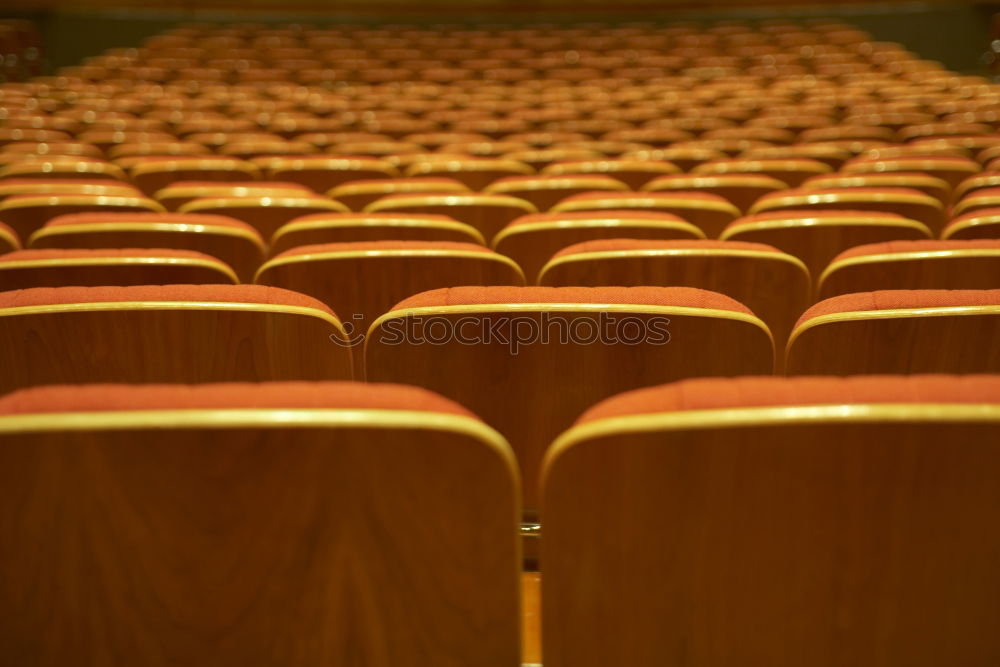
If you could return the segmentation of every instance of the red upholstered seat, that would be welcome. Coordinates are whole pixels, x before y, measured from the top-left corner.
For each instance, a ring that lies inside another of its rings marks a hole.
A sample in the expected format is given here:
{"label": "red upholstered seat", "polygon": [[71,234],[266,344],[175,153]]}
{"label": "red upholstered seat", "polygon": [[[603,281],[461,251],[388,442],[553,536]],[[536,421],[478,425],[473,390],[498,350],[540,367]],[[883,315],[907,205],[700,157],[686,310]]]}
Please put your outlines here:
{"label": "red upholstered seat", "polygon": [[[986,661],[1000,649],[1000,640],[990,632],[1000,614],[994,594],[1000,582],[993,555],[1000,547],[1000,376],[927,375],[799,378],[761,377],[692,379],[614,396],[590,408],[548,450],[542,476],[543,647],[546,665],[596,667],[609,664],[670,665],[682,645],[688,663],[737,662],[750,651],[761,664],[833,665],[828,656],[844,651],[860,664],[948,664],[958,652],[966,664]],[[831,611],[863,623],[849,623],[832,633]],[[779,634],[761,630],[781,625]]]}
{"label": "red upholstered seat", "polygon": [[0,221],[0,252],[7,252],[20,248],[21,244],[16,232],[10,227]]}
{"label": "red upholstered seat", "polygon": [[479,287],[468,286],[439,289],[415,295],[396,304],[393,311],[436,306],[530,304],[615,304],[648,305],[723,310],[748,314],[752,314],[749,308],[727,296],[701,289],[682,287],[661,288],[656,287]]}
{"label": "red upholstered seat", "polygon": [[954,217],[947,224],[941,234],[941,239],[985,239],[1000,238],[1000,208],[987,208]]}
{"label": "red upholstered seat", "polygon": [[141,213],[86,213],[57,216],[32,235],[30,245],[34,248],[114,248],[145,247],[195,250],[218,258],[234,269],[242,281],[249,282],[264,256],[266,244],[260,234],[248,224],[226,216],[209,214]]}
{"label": "red upholstered seat", "polygon": [[[92,384],[28,388],[0,398],[0,513],[9,547],[0,550],[0,590],[19,591],[37,584],[40,569],[45,572],[45,596],[29,595],[13,613],[5,609],[0,635],[8,655],[17,641],[19,661],[74,662],[74,656],[108,652],[130,664],[143,663],[150,653],[129,628],[143,607],[143,635],[169,644],[172,658],[187,664],[209,659],[213,664],[253,662],[278,646],[287,646],[309,664],[336,664],[346,654],[366,663],[385,655],[385,645],[357,644],[358,633],[385,633],[401,663],[419,664],[430,646],[436,663],[474,665],[485,653],[500,665],[519,664],[520,623],[517,472],[509,447],[498,434],[457,403],[416,387],[326,381],[182,385]],[[379,614],[342,623],[344,611],[358,602],[358,578],[365,580],[365,599]],[[80,624],[107,623],[100,633],[79,632]],[[22,503],[29,488],[32,512]]]}
{"label": "red upholstered seat", "polygon": [[317,310],[336,317],[332,310],[325,304],[309,296],[288,290],[260,285],[147,285],[143,286],[114,286],[39,288],[0,292],[0,309],[45,305],[124,302],[161,302],[236,303],[280,305]]}
{"label": "red upholstered seat", "polygon": [[475,418],[473,414],[457,403],[419,387],[389,384],[362,384],[351,382],[273,382],[269,383],[213,383],[194,385],[175,384],[126,385],[114,384],[77,386],[71,385],[57,385],[22,389],[0,397],[0,416],[24,414],[155,410],[276,409],[399,410],[459,415]]}
{"label": "red upholstered seat", "polygon": [[575,424],[580,424],[625,416],[660,413],[764,407],[827,405],[932,403],[939,404],[1000,403],[1000,376],[986,375],[942,375],[886,376],[873,375],[842,377],[787,377],[702,378],[685,380],[661,386],[635,390],[614,396],[595,405],[582,414]]}
{"label": "red upholstered seat", "polygon": [[790,374],[830,374],[951,372],[956,373],[997,372],[1000,368],[1000,348],[995,343],[1000,333],[1000,289],[964,290],[927,290],[887,290],[840,295],[821,301],[810,308],[800,317],[790,338],[786,354],[786,371]]}
{"label": "red upholstered seat", "polygon": [[[386,240],[381,241],[330,243],[295,247],[276,256],[261,266],[255,278],[256,283],[278,286],[311,295],[334,307],[349,322],[354,334],[362,337],[372,322],[399,301],[412,294],[452,285],[524,285],[524,277],[519,267],[509,258],[478,244],[455,242]],[[362,368],[364,351],[360,341],[353,348],[357,368]]]}
{"label": "red upholstered seat", "polygon": [[694,191],[676,191],[672,192],[602,192],[573,195],[563,200],[550,210],[554,213],[613,210],[644,210],[675,214],[684,220],[702,229],[706,236],[714,238],[729,223],[740,215],[739,209],[719,195]]}
{"label": "red upholstered seat", "polygon": [[1000,239],[936,241],[938,240],[894,241],[862,245],[846,250],[835,257],[819,278],[817,292],[820,298],[855,292],[865,292],[877,289],[986,289],[1000,286]]}
{"label": "red upholstered seat", "polygon": [[370,327],[364,349],[367,379],[421,385],[460,401],[508,437],[521,464],[527,508],[537,508],[537,475],[543,453],[553,437],[589,405],[618,391],[683,377],[769,373],[773,370],[772,341],[766,327],[746,306],[723,294],[687,287],[545,287],[465,286],[431,290],[402,300]]}
{"label": "red upholstered seat", "polygon": [[306,295],[277,288],[254,285],[147,285],[143,286],[47,287],[0,292],[0,361],[6,371],[0,376],[0,391],[34,385],[100,382],[188,382],[351,379],[351,362],[342,325],[328,306]]}
{"label": "red upholstered seat", "polygon": [[590,241],[573,244],[557,252],[552,259],[583,253],[641,250],[703,249],[736,250],[742,250],[780,253],[780,249],[761,243],[730,241],[706,240],[650,240],[622,238]]}
{"label": "red upholstered seat", "polygon": [[237,283],[238,279],[232,269],[219,260],[201,252],[171,249],[38,249],[20,250],[0,255],[0,291],[38,287],[81,286]]}

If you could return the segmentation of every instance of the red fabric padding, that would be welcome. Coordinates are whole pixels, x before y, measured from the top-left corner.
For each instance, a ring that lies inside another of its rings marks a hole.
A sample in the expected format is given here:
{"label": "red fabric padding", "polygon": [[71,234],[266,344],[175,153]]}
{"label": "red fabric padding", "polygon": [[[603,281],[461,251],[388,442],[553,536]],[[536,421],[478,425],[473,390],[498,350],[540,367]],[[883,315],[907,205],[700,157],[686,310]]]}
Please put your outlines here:
{"label": "red fabric padding", "polygon": [[309,308],[322,311],[335,316],[332,310],[320,301],[300,293],[280,288],[260,285],[241,284],[237,285],[161,285],[80,287],[46,287],[0,292],[0,308],[81,303],[177,301],[266,304]]}
{"label": "red fabric padding", "polygon": [[348,213],[332,211],[328,213],[314,213],[293,218],[287,225],[298,223],[316,221],[340,221],[394,220],[405,219],[420,222],[456,222],[456,220],[448,216],[437,214],[422,214],[402,212],[396,213],[379,212],[373,213],[352,212]]}
{"label": "red fabric padding", "polygon": [[577,243],[566,247],[555,254],[552,259],[568,255],[596,252],[643,250],[704,249],[722,249],[782,253],[779,249],[766,244],[736,241],[698,240],[644,240],[623,238],[619,239],[596,240]]}
{"label": "red fabric padding", "polygon": [[871,375],[850,377],[774,377],[700,378],[626,392],[607,399],[590,408],[577,419],[578,424],[621,416],[685,411],[804,405],[824,405],[888,403],[1000,403],[1000,375],[934,375],[888,376]]}
{"label": "red fabric padding", "polygon": [[89,224],[138,223],[151,223],[205,225],[235,227],[257,233],[253,227],[237,219],[227,216],[212,214],[188,213],[160,213],[152,212],[120,213],[112,212],[106,213],[94,212],[61,215],[54,217],[46,223],[45,228]]}
{"label": "red fabric padding", "polygon": [[524,303],[557,303],[650,305],[725,310],[753,315],[752,311],[744,305],[729,297],[712,291],[685,287],[543,287],[485,286],[465,286],[430,290],[410,297],[398,303],[392,310],[440,306],[509,304]]}
{"label": "red fabric padding", "polygon": [[932,240],[917,240],[893,241],[861,245],[849,249],[842,252],[834,258],[834,262],[857,256],[877,255],[901,253],[930,252],[960,250],[991,249],[1000,250],[1000,239],[983,239],[981,240],[948,240],[944,241]]}
{"label": "red fabric padding", "polygon": [[370,384],[354,382],[274,382],[270,383],[215,383],[192,385],[130,385],[116,384],[43,386],[19,390],[0,398],[0,415],[64,412],[90,412],[203,409],[356,409],[401,410],[461,415],[474,418],[473,414],[457,403],[422,388],[391,384]]}
{"label": "red fabric padding", "polygon": [[1000,306],[1000,289],[980,290],[929,290],[887,290],[839,295],[819,302],[808,309],[797,321],[796,327],[811,319],[825,315],[836,313],[924,308],[987,306]]}
{"label": "red fabric padding", "polygon": [[223,263],[216,258],[198,251],[153,248],[127,249],[109,248],[103,249],[33,249],[19,250],[0,255],[0,262],[55,260],[60,259],[132,258],[167,258],[207,260],[217,264]]}
{"label": "red fabric padding", "polygon": [[499,254],[494,251],[478,244],[459,242],[431,241],[407,241],[385,240],[383,241],[355,242],[340,242],[299,246],[280,253],[276,258],[300,255],[341,252],[355,252],[387,250],[433,250],[473,252],[494,255]]}
{"label": "red fabric padding", "polygon": [[657,211],[648,211],[633,209],[604,209],[591,211],[579,211],[560,213],[546,213],[528,214],[517,218],[509,223],[508,227],[526,224],[560,221],[583,221],[617,219],[628,220],[648,220],[690,224],[682,218],[674,214]]}

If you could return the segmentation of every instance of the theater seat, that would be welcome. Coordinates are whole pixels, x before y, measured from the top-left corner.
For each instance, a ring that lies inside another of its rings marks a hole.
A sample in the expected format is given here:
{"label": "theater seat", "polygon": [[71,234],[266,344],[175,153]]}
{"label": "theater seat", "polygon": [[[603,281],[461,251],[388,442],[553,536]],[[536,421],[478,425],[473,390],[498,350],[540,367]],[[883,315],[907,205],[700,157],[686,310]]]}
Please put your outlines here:
{"label": "theater seat", "polygon": [[295,218],[315,213],[348,212],[348,208],[342,204],[326,197],[313,194],[297,194],[290,196],[284,195],[280,196],[208,197],[196,199],[185,203],[177,210],[181,213],[194,213],[226,216],[244,221],[258,231],[263,237],[268,238],[280,227]]}
{"label": "theater seat", "polygon": [[806,210],[850,210],[894,213],[924,223],[935,235],[942,229],[946,215],[944,207],[938,199],[917,190],[898,187],[860,187],[856,188],[800,188],[763,196],[749,210],[749,214],[768,213],[797,209]]}
{"label": "theater seat", "polygon": [[941,232],[941,238],[946,240],[951,239],[995,239],[1000,238],[1000,208],[989,208],[953,217]]}
{"label": "theater seat", "polygon": [[168,285],[160,286],[34,288],[0,293],[0,359],[5,372],[0,375],[0,392],[41,384],[109,382],[189,382],[350,379],[352,371],[348,347],[335,344],[331,336],[346,342],[342,324],[328,307],[308,296],[280,289],[255,285]]}
{"label": "theater seat", "polygon": [[156,202],[141,196],[109,196],[88,194],[44,195],[25,195],[9,196],[0,202],[0,218],[17,232],[21,238],[27,238],[49,221],[57,216],[84,213],[139,213],[162,212],[163,208]]}
{"label": "theater seat", "polygon": [[214,155],[210,156],[197,156],[150,158],[144,159],[131,168],[131,177],[134,184],[150,196],[176,181],[244,181],[260,179],[260,169],[251,163],[234,157]]}
{"label": "theater seat", "polygon": [[240,282],[232,269],[216,258],[199,252],[156,248],[150,249],[40,249],[20,250],[0,255],[0,290],[12,290],[36,287],[185,284],[230,284]]}
{"label": "theater seat", "polygon": [[190,665],[274,664],[291,655],[307,664],[386,664],[415,667],[429,663],[456,665],[515,665],[519,663],[519,548],[516,535],[519,506],[515,461],[504,439],[461,406],[419,388],[344,382],[286,383],[259,384],[54,386],[28,389],[0,398],[0,515],[6,543],[20,548],[0,550],[0,588],[5,600],[22,602],[0,606],[0,643],[23,664],[71,664],[84,656],[109,655],[126,664],[160,665],[166,657]]}
{"label": "theater seat", "polygon": [[353,349],[359,379],[363,361],[363,338],[372,322],[399,302],[417,293],[455,285],[524,285],[524,274],[514,261],[479,244],[436,241],[411,241],[387,240],[379,241],[331,243],[295,247],[274,257],[262,265],[255,276],[255,283],[288,289],[312,296],[335,309],[343,319],[350,338],[355,341]]}
{"label": "theater seat", "polygon": [[577,243],[607,239],[702,239],[704,235],[701,230],[676,215],[653,211],[603,210],[568,213],[550,213],[526,215],[511,222],[496,235],[492,245],[498,252],[511,257],[521,266],[529,283],[534,283],[542,269],[552,256],[562,249]]}
{"label": "theater seat", "polygon": [[310,189],[298,183],[269,181],[230,181],[226,182],[206,181],[176,181],[154,194],[155,199],[169,211],[175,211],[185,204],[199,198],[218,197],[293,197],[310,196],[314,194]]}
{"label": "theater seat", "polygon": [[250,282],[256,269],[263,260],[266,248],[264,240],[253,227],[236,219],[217,215],[166,213],[84,213],[55,217],[30,237],[30,248],[63,248],[67,249],[102,248],[168,248],[197,251],[219,259],[234,270],[242,282]]}
{"label": "theater seat", "polygon": [[637,190],[654,178],[667,174],[677,174],[682,171],[679,167],[669,162],[660,160],[643,160],[620,158],[616,159],[584,160],[563,161],[554,163],[544,168],[542,174],[556,176],[565,176],[587,174],[601,174],[609,176],[626,184],[630,189]]}
{"label": "theater seat", "polygon": [[647,183],[641,190],[648,192],[697,191],[720,196],[740,210],[745,211],[758,199],[763,195],[786,189],[788,185],[773,177],[755,174],[722,174],[712,175],[679,174],[658,177]]}
{"label": "theater seat", "polygon": [[840,253],[823,272],[818,281],[818,298],[823,299],[842,294],[892,289],[983,289],[1000,288],[1000,239],[938,241],[934,240],[912,241],[896,241],[858,246]]}
{"label": "theater seat", "polygon": [[326,194],[354,211],[361,211],[369,204],[384,196],[395,194],[461,193],[470,191],[466,185],[452,178],[442,177],[417,177],[403,178],[364,179],[347,181],[328,190]]}
{"label": "theater seat", "polygon": [[529,176],[512,176],[498,179],[484,189],[485,193],[510,195],[532,203],[540,211],[547,211],[563,199],[572,195],[597,191],[628,191],[629,187],[619,180],[603,174],[563,175],[548,174]]}
{"label": "theater seat", "polygon": [[970,290],[935,290],[890,290],[845,294],[821,301],[810,308],[798,320],[789,340],[786,355],[786,372],[790,374],[817,375],[842,375],[880,373],[979,373],[1000,371],[1000,346],[996,345],[1000,331],[1000,289]]}
{"label": "theater seat", "polygon": [[143,196],[137,189],[130,185],[113,179],[43,178],[8,178],[0,180],[0,201],[8,197],[18,195],[62,195],[73,194],[136,197]]}
{"label": "theater seat", "polygon": [[586,193],[572,196],[565,199],[551,209],[552,213],[563,213],[585,211],[599,211],[611,209],[671,213],[698,227],[708,238],[716,238],[721,230],[740,215],[740,211],[732,204],[718,195],[694,191],[673,191],[671,192],[652,192]]}
{"label": "theater seat", "polygon": [[439,241],[484,244],[483,236],[473,227],[442,215],[398,213],[321,213],[298,217],[276,230],[271,240],[270,248],[272,256],[298,246],[326,243],[394,240],[407,241]]}
{"label": "theater seat", "polygon": [[496,180],[507,177],[528,175],[534,173],[534,169],[529,165],[506,158],[485,158],[468,156],[460,158],[441,157],[421,160],[410,164],[405,171],[407,177],[446,177],[455,179],[475,191],[481,191]]}
{"label": "theater seat", "polygon": [[547,444],[587,406],[619,391],[684,377],[770,373],[773,367],[772,342],[766,326],[743,305],[722,294],[684,287],[581,288],[519,287],[458,287],[425,292],[400,302],[370,327],[365,352],[367,379],[421,385],[457,398],[510,440],[521,467],[526,510],[537,509],[539,465]]}
{"label": "theater seat", "polygon": [[814,210],[806,208],[745,216],[728,225],[720,236],[720,240],[756,242],[771,245],[802,260],[815,280],[834,257],[844,250],[860,245],[896,240],[911,240],[930,239],[931,232],[923,223],[891,213],[849,210]]}
{"label": "theater seat", "polygon": [[386,161],[368,157],[359,157],[327,155],[322,156],[311,155],[307,156],[292,156],[272,157],[266,161],[265,173],[269,179],[296,183],[306,186],[316,193],[324,193],[338,185],[351,180],[392,177],[400,175],[398,170]]}
{"label": "theater seat", "polygon": [[949,204],[952,194],[951,186],[945,181],[937,177],[917,172],[881,172],[848,174],[838,173],[812,177],[801,184],[800,189],[818,189],[823,190],[839,188],[860,188],[901,187],[919,191],[935,198],[945,206]]}
{"label": "theater seat", "polygon": [[478,193],[459,193],[455,194],[395,194],[384,197],[364,207],[364,213],[408,213],[442,215],[447,216],[476,228],[488,242],[496,233],[512,220],[523,215],[538,212],[531,203],[518,198],[505,195]]}
{"label": "theater seat", "polygon": [[0,252],[8,252],[19,249],[21,245],[20,241],[15,231],[6,224],[0,223]]}
{"label": "theater seat", "polygon": [[734,158],[725,160],[712,161],[699,165],[693,169],[692,173],[699,175],[738,174],[757,174],[771,177],[787,184],[792,187],[797,187],[805,180],[818,174],[828,173],[834,170],[830,166],[817,160],[803,158],[795,159],[782,159],[764,158],[750,159]]}
{"label": "theater seat", "polygon": [[942,664],[988,664],[1000,653],[1000,604],[993,593],[1000,585],[995,559],[1000,542],[1000,376],[696,379],[620,394],[589,409],[548,449],[543,472],[542,608],[545,667],[575,667],[749,664],[777,667],[838,667],[846,663],[931,667]]}
{"label": "theater seat", "polygon": [[685,286],[720,292],[744,304],[770,328],[777,348],[782,349],[794,323],[811,301],[811,283],[809,271],[802,261],[771,246],[757,243],[703,240],[654,240],[613,239],[582,242],[563,248],[549,260],[539,274],[538,284],[545,286]]}

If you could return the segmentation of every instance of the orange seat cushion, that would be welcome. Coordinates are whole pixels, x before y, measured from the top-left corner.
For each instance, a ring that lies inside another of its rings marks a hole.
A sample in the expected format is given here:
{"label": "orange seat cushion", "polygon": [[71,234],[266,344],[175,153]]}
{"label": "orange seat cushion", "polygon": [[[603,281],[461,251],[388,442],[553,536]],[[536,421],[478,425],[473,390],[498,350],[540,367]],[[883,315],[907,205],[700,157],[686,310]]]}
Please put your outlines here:
{"label": "orange seat cushion", "polygon": [[653,413],[800,405],[887,403],[1000,403],[1000,375],[935,375],[889,376],[870,375],[849,377],[772,377],[700,378],[626,392],[602,401],[589,409],[577,420],[577,424],[615,417]]}
{"label": "orange seat cushion", "polygon": [[473,417],[471,413],[459,404],[422,388],[391,384],[370,384],[351,382],[275,382],[271,383],[230,383],[147,385],[102,384],[98,385],[57,385],[22,389],[0,398],[0,415],[67,412],[208,409],[330,409],[353,410],[401,410],[452,414]]}
{"label": "orange seat cushion", "polygon": [[731,311],[752,315],[750,309],[732,298],[715,292],[687,287],[564,287],[463,286],[432,290],[415,295],[397,304],[392,310],[439,306],[511,304],[524,303],[622,304],[699,308]]}
{"label": "orange seat cushion", "polygon": [[650,240],[628,239],[609,239],[582,242],[568,246],[555,254],[553,259],[568,255],[584,253],[617,251],[644,250],[701,249],[717,249],[740,250],[781,253],[779,249],[766,244],[736,241],[700,240]]}
{"label": "orange seat cushion", "polygon": [[796,327],[811,319],[829,314],[850,312],[927,308],[987,306],[1000,306],[1000,289],[980,290],[886,290],[839,295],[819,302],[808,309],[798,320]]}

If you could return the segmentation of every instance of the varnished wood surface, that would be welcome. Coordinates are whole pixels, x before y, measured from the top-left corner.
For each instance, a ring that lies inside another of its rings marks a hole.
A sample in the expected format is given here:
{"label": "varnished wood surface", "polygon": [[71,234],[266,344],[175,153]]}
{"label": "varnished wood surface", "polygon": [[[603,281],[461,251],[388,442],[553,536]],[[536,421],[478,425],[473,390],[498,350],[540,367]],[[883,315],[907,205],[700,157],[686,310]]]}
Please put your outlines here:
{"label": "varnished wood surface", "polygon": [[618,251],[587,253],[564,256],[548,263],[539,276],[538,284],[549,286],[686,286],[710,290],[726,294],[747,306],[768,325],[775,339],[776,349],[782,349],[794,323],[810,304],[811,282],[808,270],[796,258],[780,253],[710,249],[682,249],[657,251]]}
{"label": "varnished wood surface", "polygon": [[1000,307],[982,307],[974,309],[916,309],[909,311],[880,311],[874,315],[839,314],[802,323],[793,332],[787,347],[785,371],[789,374],[832,375],[919,373],[1000,373]]}
{"label": "varnished wood surface", "polygon": [[6,253],[20,248],[20,242],[15,233],[7,231],[6,229],[0,228],[0,253]]}
{"label": "varnished wood surface", "polygon": [[58,260],[25,261],[13,262],[0,260],[0,291],[40,287],[79,286],[109,286],[183,284],[237,284],[238,279],[231,269],[218,260],[210,259],[186,259],[157,257],[155,253],[150,253],[147,257],[125,258],[114,258],[102,261]]}
{"label": "varnished wood surface", "polygon": [[768,244],[796,257],[804,262],[815,280],[829,264],[831,260],[844,250],[861,245],[896,240],[918,240],[931,238],[931,233],[927,228],[913,220],[885,221],[857,216],[846,215],[842,218],[800,218],[776,221],[762,221],[742,223],[728,227],[721,240],[744,241]]}
{"label": "varnished wood surface", "polygon": [[882,255],[853,257],[830,264],[819,279],[817,299],[824,299],[841,294],[893,289],[989,289],[1000,288],[1000,248],[993,250],[956,250],[921,253],[893,253]]}
{"label": "varnished wood surface", "polygon": [[350,325],[349,338],[357,338],[357,344],[351,348],[357,378],[363,378],[364,360],[363,340],[368,328],[375,320],[405,298],[427,290],[464,285],[524,285],[524,277],[519,267],[511,259],[492,253],[428,250],[382,251],[333,252],[274,259],[263,265],[255,277],[255,283],[285,288],[312,296],[329,306],[346,325]]}
{"label": "varnished wood surface", "polygon": [[647,183],[642,189],[651,192],[668,192],[672,190],[696,190],[721,196],[742,211],[746,211],[757,199],[766,194],[779,191],[788,187],[785,183],[773,177],[754,174],[684,174],[657,178]]}
{"label": "varnished wood surface", "polygon": [[[772,342],[763,323],[720,317],[723,311],[634,306],[528,305],[517,307],[491,306],[458,306],[401,311],[381,317],[370,329],[364,353],[368,381],[410,384],[427,387],[464,405],[505,436],[515,451],[522,472],[525,510],[537,509],[539,465],[548,444],[584,410],[602,398],[631,389],[689,377],[770,374],[773,369]],[[581,337],[561,342],[560,328],[594,332],[604,311],[604,326],[615,330],[627,320],[652,330],[654,317],[669,332],[669,342],[660,346],[643,340],[633,344],[604,344]],[[549,312],[550,339],[520,346],[514,355],[508,341],[527,336],[532,323],[540,333],[543,312]],[[471,341],[465,344],[454,337],[434,345],[444,330],[457,331]],[[485,327],[491,336],[480,336],[478,344],[473,337]],[[468,323],[458,331],[457,321]]]}
{"label": "varnished wood surface", "polygon": [[546,467],[543,507],[543,655],[545,667],[629,667],[765,665],[772,667],[939,667],[943,665],[988,665],[1000,662],[1000,572],[995,565],[1000,548],[1000,428],[997,421],[979,424],[833,424],[712,428],[713,418],[701,428],[610,434],[573,443]]}
{"label": "varnished wood surface", "polygon": [[540,271],[556,252],[576,243],[595,240],[620,238],[639,239],[692,239],[705,238],[700,229],[684,221],[670,222],[653,219],[646,221],[629,218],[615,218],[612,214],[604,217],[596,212],[594,221],[572,220],[533,223],[507,227],[498,234],[494,241],[494,249],[512,258],[521,266],[529,283],[533,283],[538,279]]}
{"label": "varnished wood surface", "polygon": [[347,348],[331,341],[330,335],[342,336],[339,326],[317,313],[269,312],[263,305],[246,310],[229,309],[227,304],[188,305],[171,310],[168,306],[124,309],[125,304],[114,304],[115,310],[94,307],[46,307],[66,311],[40,312],[41,306],[32,312],[11,313],[13,309],[0,310],[0,392],[36,385],[112,382],[160,382],[191,383],[221,381],[316,380],[351,379],[351,361]]}
{"label": "varnished wood surface", "polygon": [[0,433],[0,598],[0,664],[25,666],[266,667],[349,665],[372,667],[513,667],[519,664],[519,555],[516,533],[518,510],[516,471],[507,453],[465,431],[383,425],[377,415],[353,425],[276,428],[178,428],[66,433]]}
{"label": "varnished wood surface", "polygon": [[38,231],[31,237],[30,246],[34,248],[167,248],[199,251],[218,258],[234,269],[242,282],[251,282],[255,271],[264,259],[264,246],[262,240],[246,231],[223,226],[201,225],[196,226],[172,223],[95,223],[57,227],[47,227]]}

